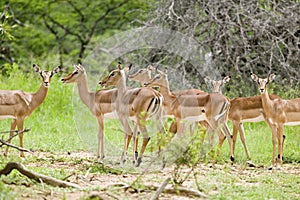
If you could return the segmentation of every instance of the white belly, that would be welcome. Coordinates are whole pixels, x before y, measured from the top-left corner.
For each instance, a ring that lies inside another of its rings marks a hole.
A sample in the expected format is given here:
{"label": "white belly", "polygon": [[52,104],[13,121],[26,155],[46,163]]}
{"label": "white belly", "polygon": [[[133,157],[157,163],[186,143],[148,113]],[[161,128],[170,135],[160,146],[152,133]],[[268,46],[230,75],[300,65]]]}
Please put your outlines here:
{"label": "white belly", "polygon": [[12,118],[13,119],[15,119],[15,116],[9,115],[0,115],[0,120]]}
{"label": "white belly", "polygon": [[290,122],[284,123],[284,125],[289,126],[295,126],[300,125],[300,121],[296,121],[294,122]]}
{"label": "white belly", "polygon": [[118,119],[119,118],[117,113],[118,112],[114,111],[110,113],[105,113],[104,116],[104,118],[114,119]]}
{"label": "white belly", "polygon": [[188,116],[182,119],[184,121],[190,122],[191,123],[201,121],[207,120],[206,115],[204,114],[200,115],[194,116]]}
{"label": "white belly", "polygon": [[241,120],[242,123],[247,122],[260,122],[265,120],[263,116],[264,115],[259,115],[258,117],[254,118],[250,118]]}

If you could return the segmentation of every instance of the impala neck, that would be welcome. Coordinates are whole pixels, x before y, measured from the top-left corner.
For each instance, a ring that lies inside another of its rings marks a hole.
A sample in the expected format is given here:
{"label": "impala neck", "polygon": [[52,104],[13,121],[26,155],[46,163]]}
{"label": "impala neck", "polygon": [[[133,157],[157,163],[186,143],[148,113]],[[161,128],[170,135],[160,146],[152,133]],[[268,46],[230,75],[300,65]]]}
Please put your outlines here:
{"label": "impala neck", "polygon": [[262,100],[262,104],[265,111],[265,112],[270,110],[270,108],[271,110],[273,106],[272,105],[272,101],[269,96],[268,91],[266,86],[264,93],[261,94]]}
{"label": "impala neck", "polygon": [[95,94],[94,92],[90,92],[88,88],[88,82],[86,73],[84,73],[84,75],[80,77],[80,78],[77,82],[78,90],[81,101],[92,111],[93,111],[93,102],[94,98],[93,98]]}
{"label": "impala neck", "polygon": [[126,83],[126,79],[125,74],[122,74],[121,78],[118,82],[116,86],[118,90],[118,95],[122,96],[125,92],[127,89]]}
{"label": "impala neck", "polygon": [[44,87],[43,83],[42,83],[39,89],[36,93],[33,94],[33,96],[31,104],[32,108],[34,109],[40,105],[45,99],[48,92],[48,88],[46,87]]}
{"label": "impala neck", "polygon": [[171,93],[168,80],[166,80],[165,84],[162,86],[160,86],[160,90],[161,94],[165,97],[170,97],[171,95]]}

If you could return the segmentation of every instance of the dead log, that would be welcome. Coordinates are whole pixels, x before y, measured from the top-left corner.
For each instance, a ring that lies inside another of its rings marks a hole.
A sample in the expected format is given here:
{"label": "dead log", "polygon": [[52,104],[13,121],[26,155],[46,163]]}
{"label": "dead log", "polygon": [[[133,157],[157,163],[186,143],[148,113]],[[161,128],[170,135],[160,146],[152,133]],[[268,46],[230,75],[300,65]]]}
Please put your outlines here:
{"label": "dead log", "polygon": [[29,170],[23,165],[19,163],[14,162],[10,162],[6,164],[6,166],[1,170],[0,171],[0,176],[3,175],[8,175],[11,171],[15,169],[19,171],[22,174],[26,176],[31,179],[35,180],[35,181],[44,183],[48,184],[52,186],[59,187],[64,187],[62,188],[70,187],[78,189],[82,189],[81,188],[79,185],[72,183],[56,179],[52,177],[33,172]]}

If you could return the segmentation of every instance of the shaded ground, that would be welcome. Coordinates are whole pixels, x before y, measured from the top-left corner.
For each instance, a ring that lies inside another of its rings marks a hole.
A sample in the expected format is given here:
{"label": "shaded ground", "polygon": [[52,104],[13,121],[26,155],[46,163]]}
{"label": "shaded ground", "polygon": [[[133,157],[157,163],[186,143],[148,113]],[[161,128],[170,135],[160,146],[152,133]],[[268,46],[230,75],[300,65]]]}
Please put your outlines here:
{"label": "shaded ground", "polygon": [[[80,191],[71,189],[64,189],[51,187],[43,184],[37,184],[28,180],[20,184],[9,184],[10,188],[15,191],[19,199],[84,199],[91,197],[106,199],[148,199],[154,194],[155,190],[150,190],[143,186],[160,186],[163,181],[169,177],[175,180],[180,181],[187,177],[182,186],[186,188],[198,189],[206,195],[212,196],[222,192],[218,182],[229,177],[234,177],[234,186],[245,186],[247,187],[258,186],[262,183],[258,181],[261,177],[271,174],[284,174],[295,175],[299,181],[300,173],[300,168],[299,164],[285,164],[282,170],[277,170],[269,171],[265,166],[254,168],[243,165],[225,163],[221,164],[198,164],[192,172],[190,168],[185,168],[175,171],[175,165],[166,168],[161,171],[159,166],[149,166],[149,162],[147,162],[147,157],[140,168],[136,168],[128,161],[122,169],[117,163],[111,163],[110,159],[117,161],[119,158],[107,158],[104,165],[95,162],[95,158],[93,154],[86,152],[75,152],[62,154],[45,152],[36,152],[32,155],[29,155],[26,161],[23,164],[33,171],[40,170],[40,174],[44,172],[51,176],[52,170],[62,173],[65,180],[71,182],[79,184],[84,190]],[[193,199],[196,197],[183,194],[168,194],[162,193],[159,199]],[[128,189],[124,191],[123,186],[133,185]],[[209,181],[210,186],[202,185]],[[172,187],[172,182],[169,182],[168,187]],[[248,181],[251,177],[253,181]]]}

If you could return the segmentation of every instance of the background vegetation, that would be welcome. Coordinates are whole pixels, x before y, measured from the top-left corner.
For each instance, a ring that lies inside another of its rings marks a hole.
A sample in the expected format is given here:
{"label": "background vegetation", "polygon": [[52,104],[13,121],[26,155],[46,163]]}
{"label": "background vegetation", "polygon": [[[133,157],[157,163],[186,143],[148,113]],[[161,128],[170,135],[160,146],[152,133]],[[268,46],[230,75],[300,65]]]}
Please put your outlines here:
{"label": "background vegetation", "polygon": [[[40,84],[40,76],[32,70],[32,64],[36,63],[43,69],[51,69],[58,65],[63,66],[64,74],[70,71],[73,64],[82,63],[99,42],[119,32],[137,28],[159,27],[181,32],[186,36],[196,39],[205,54],[210,55],[209,59],[203,62],[225,75],[232,75],[231,81],[226,87],[224,92],[229,98],[258,94],[256,86],[249,77],[249,71],[265,76],[272,71],[279,75],[270,87],[271,92],[286,98],[299,98],[300,16],[300,4],[298,0],[286,1],[264,0],[257,1],[181,0],[104,0],[98,1],[80,0],[54,0],[50,1],[36,0],[5,0],[0,2],[0,88],[4,90],[13,90],[36,91]],[[95,120],[81,102],[73,99],[77,97],[73,90],[73,86],[65,86],[59,81],[62,74],[54,75],[46,100],[25,122],[25,127],[33,129],[24,136],[25,148],[42,152],[70,153],[90,149],[94,151],[97,125]],[[243,174],[239,177],[230,175],[227,165],[221,174],[210,170],[208,178],[199,179],[198,182],[205,192],[217,191],[211,194],[211,198],[228,199],[226,198],[299,199],[299,176],[287,173],[260,175],[264,169],[258,170],[258,176],[250,176]],[[140,67],[150,63],[170,67],[169,73],[172,78],[172,88],[176,89],[177,85],[184,85],[177,80],[191,80],[192,86],[207,89],[201,77],[210,76],[214,79],[220,78],[212,71],[199,71],[203,66],[193,66],[189,61],[160,49],[143,49],[128,53],[119,59],[125,63],[134,63]],[[265,123],[245,124],[247,143],[254,163],[264,166],[270,165],[271,155],[271,137],[270,130]],[[51,162],[71,161],[74,165],[85,161],[62,158],[42,161],[33,156],[24,162],[19,159],[16,151],[12,150],[10,156],[7,160],[0,156],[0,169],[8,160],[18,161],[28,164],[34,162],[50,168],[39,167],[33,169],[61,179],[71,173],[68,169],[51,169]],[[286,139],[284,153],[284,162],[299,167],[299,127],[286,127],[285,131]],[[10,188],[9,184],[25,185],[29,182],[16,173],[12,173],[9,177],[1,177],[0,186],[0,199],[14,199],[22,189]],[[106,146],[106,152],[116,145],[116,151],[110,155],[120,155],[122,141],[120,125],[117,121],[109,121],[105,127],[106,136],[111,143]],[[236,162],[245,168],[246,157],[241,143],[237,141]],[[86,137],[77,133],[76,120],[78,114],[87,117],[80,130],[85,130]],[[223,164],[229,155],[226,142],[218,162]],[[10,120],[1,120],[0,131],[9,130]],[[258,183],[250,189],[245,183]],[[99,89],[94,84],[92,90]],[[91,146],[86,141],[93,141]],[[18,145],[19,140],[12,141]],[[92,165],[98,169],[99,165]],[[98,80],[99,76],[92,79]]]}

